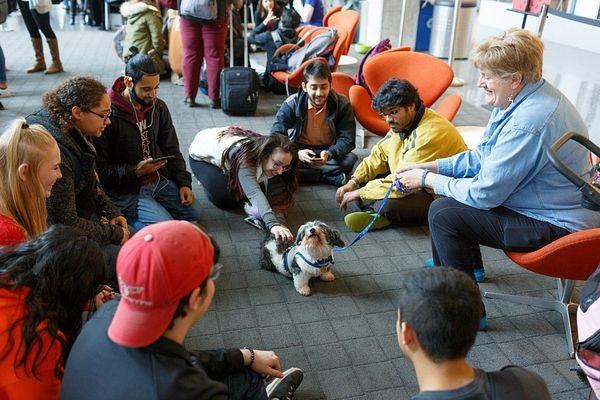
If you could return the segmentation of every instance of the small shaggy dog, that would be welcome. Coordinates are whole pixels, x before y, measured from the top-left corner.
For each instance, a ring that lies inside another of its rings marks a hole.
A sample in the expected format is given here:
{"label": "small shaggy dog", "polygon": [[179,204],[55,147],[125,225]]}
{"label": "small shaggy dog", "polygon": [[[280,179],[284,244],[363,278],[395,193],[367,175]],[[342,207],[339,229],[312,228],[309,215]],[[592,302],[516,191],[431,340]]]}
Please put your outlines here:
{"label": "small shaggy dog", "polygon": [[315,276],[325,281],[333,281],[335,277],[330,269],[330,264],[334,263],[332,250],[334,246],[343,247],[344,243],[341,239],[339,233],[322,222],[317,220],[304,224],[299,228],[295,242],[278,242],[273,235],[267,236],[264,241],[260,264],[263,269],[279,272],[285,276],[292,278],[296,289],[300,294],[307,296],[311,294],[309,280]]}

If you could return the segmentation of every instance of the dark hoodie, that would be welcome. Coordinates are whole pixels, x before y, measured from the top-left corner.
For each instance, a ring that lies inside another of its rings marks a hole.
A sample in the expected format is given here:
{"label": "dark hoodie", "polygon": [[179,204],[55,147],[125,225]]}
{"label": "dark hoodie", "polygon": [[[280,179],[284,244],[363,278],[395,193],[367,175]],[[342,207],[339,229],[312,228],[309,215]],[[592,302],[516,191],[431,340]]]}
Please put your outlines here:
{"label": "dark hoodie", "polygon": [[98,172],[103,186],[110,195],[138,194],[141,185],[147,182],[149,177],[138,178],[134,172],[139,162],[148,157],[156,158],[171,155],[176,156],[162,168],[158,172],[164,177],[173,181],[179,187],[191,187],[191,174],[187,172],[185,162],[179,148],[178,138],[167,106],[161,99],[156,99],[154,105],[140,110],[135,110],[133,106],[122,94],[125,89],[124,78],[118,77],[108,92],[112,105],[111,125],[107,126],[102,136],[94,139],[97,155]]}

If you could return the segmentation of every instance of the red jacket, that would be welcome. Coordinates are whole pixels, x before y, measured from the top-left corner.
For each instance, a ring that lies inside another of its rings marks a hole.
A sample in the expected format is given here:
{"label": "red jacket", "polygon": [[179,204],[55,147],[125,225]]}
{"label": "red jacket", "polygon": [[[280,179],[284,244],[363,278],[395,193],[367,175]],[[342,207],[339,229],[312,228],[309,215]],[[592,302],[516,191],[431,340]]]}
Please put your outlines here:
{"label": "red jacket", "polygon": [[25,242],[27,239],[25,230],[15,221],[11,218],[7,216],[0,214],[0,246],[13,246]]}

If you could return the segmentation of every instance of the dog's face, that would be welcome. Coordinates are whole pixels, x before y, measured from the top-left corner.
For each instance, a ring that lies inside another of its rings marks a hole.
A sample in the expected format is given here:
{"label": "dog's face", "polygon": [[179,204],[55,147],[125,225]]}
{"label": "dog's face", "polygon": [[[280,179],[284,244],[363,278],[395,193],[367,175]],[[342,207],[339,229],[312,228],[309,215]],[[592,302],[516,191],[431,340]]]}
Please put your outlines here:
{"label": "dog's face", "polygon": [[314,221],[308,222],[301,226],[298,230],[296,238],[296,244],[307,249],[313,249],[324,246],[331,248],[335,246],[343,247],[344,243],[341,238],[339,233],[321,221],[316,220]]}

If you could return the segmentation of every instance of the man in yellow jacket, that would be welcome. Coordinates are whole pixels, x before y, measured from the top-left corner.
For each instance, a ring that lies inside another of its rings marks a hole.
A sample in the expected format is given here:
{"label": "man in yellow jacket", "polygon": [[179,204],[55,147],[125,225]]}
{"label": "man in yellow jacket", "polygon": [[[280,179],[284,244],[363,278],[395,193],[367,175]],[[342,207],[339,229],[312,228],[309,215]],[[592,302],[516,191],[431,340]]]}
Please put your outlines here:
{"label": "man in yellow jacket", "polygon": [[[391,128],[387,135],[374,146],[370,154],[357,167],[348,183],[338,189],[335,197],[343,210],[351,203],[361,210],[346,215],[345,222],[350,229],[359,232],[369,223],[379,206],[378,202],[384,198],[385,194],[394,181],[394,172],[405,165],[430,161],[451,156],[466,150],[467,147],[457,129],[447,120],[424,105],[415,87],[407,81],[393,78],[389,80],[380,87],[373,100],[371,107],[382,115]],[[426,222],[429,205],[434,200],[433,195],[423,189],[409,193],[399,191],[392,191],[390,199],[372,229],[379,229],[389,225],[393,221],[405,223]]]}

